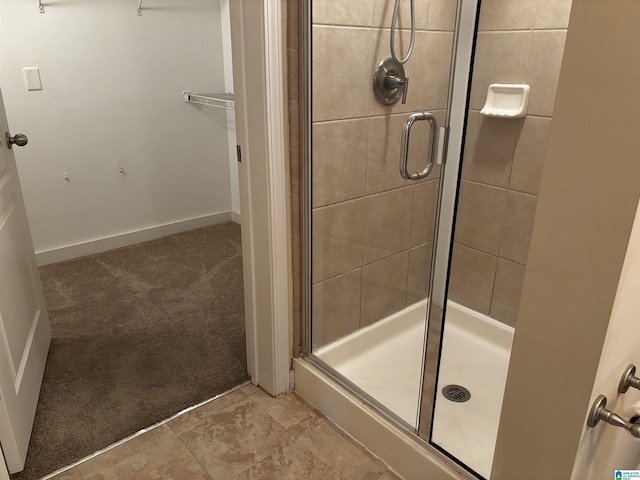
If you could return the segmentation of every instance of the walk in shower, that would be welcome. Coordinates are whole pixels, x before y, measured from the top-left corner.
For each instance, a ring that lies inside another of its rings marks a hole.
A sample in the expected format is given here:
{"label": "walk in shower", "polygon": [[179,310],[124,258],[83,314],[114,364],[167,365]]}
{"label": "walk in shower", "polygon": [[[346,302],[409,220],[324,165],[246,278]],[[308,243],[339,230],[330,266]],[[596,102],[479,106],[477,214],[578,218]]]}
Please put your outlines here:
{"label": "walk in shower", "polygon": [[541,174],[569,16],[570,1],[531,0],[524,2],[461,0],[384,0],[351,2],[304,0],[307,80],[305,139],[305,354],[311,362],[413,437],[422,439],[478,477],[490,478],[496,437]]}

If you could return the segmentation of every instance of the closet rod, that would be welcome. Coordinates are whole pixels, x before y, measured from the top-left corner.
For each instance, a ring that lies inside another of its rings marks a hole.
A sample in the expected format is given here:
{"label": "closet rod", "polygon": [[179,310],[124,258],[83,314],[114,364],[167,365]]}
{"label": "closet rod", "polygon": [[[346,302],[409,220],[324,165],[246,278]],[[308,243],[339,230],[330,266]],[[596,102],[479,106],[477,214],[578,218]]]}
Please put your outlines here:
{"label": "closet rod", "polygon": [[[144,0],[138,0],[137,12],[138,16],[142,16],[142,1]],[[42,0],[38,0],[38,4],[39,10],[41,14],[44,14],[45,12],[44,3],[43,5]]]}
{"label": "closet rod", "polygon": [[223,93],[201,94],[192,93],[188,91],[183,91],[184,102],[192,103],[230,110],[234,110],[234,98],[233,94]]}

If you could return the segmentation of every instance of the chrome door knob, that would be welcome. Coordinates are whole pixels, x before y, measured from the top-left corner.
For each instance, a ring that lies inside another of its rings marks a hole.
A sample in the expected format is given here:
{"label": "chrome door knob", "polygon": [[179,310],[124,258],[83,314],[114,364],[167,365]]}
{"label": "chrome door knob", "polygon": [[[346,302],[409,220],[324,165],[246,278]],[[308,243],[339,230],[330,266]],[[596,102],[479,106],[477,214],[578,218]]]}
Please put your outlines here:
{"label": "chrome door knob", "polygon": [[15,136],[11,136],[9,132],[6,132],[6,138],[7,146],[10,150],[11,149],[13,144],[14,144],[18,146],[23,146],[27,145],[28,141],[28,139],[26,135],[22,134],[16,134]]}
{"label": "chrome door knob", "polygon": [[619,415],[607,409],[606,410],[607,398],[603,395],[599,395],[594,402],[588,415],[587,424],[590,427],[595,427],[601,420],[611,425],[623,428],[628,431],[636,438],[640,438],[640,424],[627,422]]}

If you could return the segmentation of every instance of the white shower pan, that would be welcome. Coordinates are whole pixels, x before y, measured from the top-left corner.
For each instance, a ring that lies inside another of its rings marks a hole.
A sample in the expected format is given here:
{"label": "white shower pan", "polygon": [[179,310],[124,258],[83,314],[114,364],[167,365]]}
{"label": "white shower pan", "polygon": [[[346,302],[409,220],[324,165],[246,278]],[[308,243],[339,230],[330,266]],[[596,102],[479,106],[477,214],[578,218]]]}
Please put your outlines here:
{"label": "white shower pan", "polygon": [[[466,307],[450,301],[447,306],[442,352],[431,441],[486,478],[490,475],[514,329]],[[425,300],[323,347],[313,353],[410,425],[417,427],[424,343],[426,304]],[[443,387],[451,384],[461,385],[470,391],[471,398],[463,403],[452,402],[442,395]]]}

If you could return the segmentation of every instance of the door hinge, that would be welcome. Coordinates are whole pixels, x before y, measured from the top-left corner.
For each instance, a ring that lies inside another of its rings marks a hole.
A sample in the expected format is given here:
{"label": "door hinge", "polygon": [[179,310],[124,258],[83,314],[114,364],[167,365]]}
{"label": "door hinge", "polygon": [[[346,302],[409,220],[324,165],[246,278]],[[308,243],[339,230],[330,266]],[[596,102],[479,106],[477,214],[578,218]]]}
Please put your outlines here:
{"label": "door hinge", "polygon": [[241,146],[239,145],[236,146],[237,154],[237,160],[238,162],[242,162],[242,157]]}

